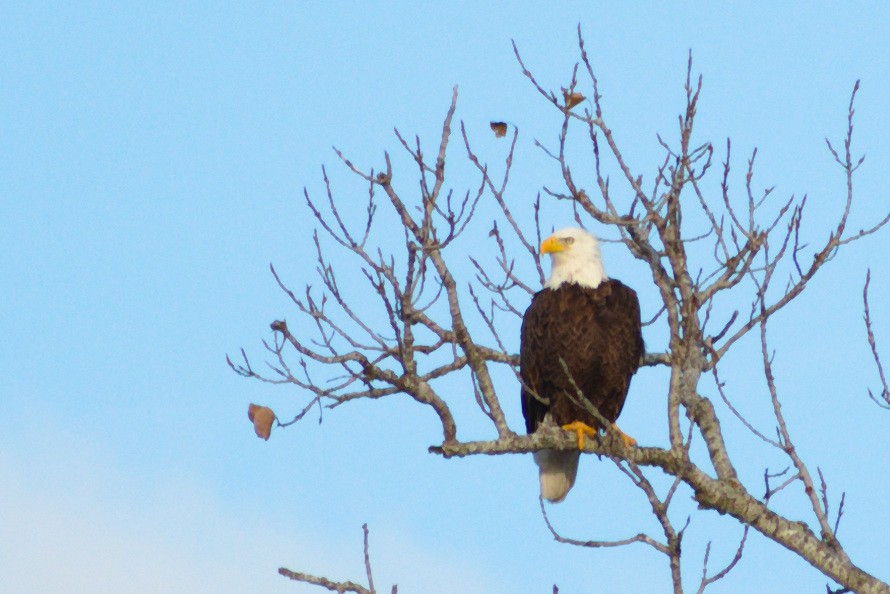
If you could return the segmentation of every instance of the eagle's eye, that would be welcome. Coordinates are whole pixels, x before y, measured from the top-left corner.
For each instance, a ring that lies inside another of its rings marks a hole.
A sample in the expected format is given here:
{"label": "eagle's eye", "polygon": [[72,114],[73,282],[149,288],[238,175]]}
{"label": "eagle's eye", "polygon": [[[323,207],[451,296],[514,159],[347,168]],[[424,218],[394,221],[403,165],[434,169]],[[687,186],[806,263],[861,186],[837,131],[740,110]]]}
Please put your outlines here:
{"label": "eagle's eye", "polygon": [[564,243],[566,245],[571,245],[574,243],[575,239],[572,237],[567,237],[562,239],[562,243]]}

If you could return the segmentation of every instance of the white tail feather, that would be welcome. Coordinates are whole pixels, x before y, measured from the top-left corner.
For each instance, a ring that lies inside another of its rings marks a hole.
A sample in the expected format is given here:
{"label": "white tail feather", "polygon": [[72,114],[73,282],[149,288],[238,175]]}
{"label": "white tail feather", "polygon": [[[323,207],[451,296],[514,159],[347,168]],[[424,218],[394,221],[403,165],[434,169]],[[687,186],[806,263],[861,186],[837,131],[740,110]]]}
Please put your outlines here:
{"label": "white tail feather", "polygon": [[565,497],[574,484],[577,473],[580,456],[580,451],[558,450],[542,450],[534,453],[534,459],[539,468],[539,472],[542,497],[554,503],[561,502]]}

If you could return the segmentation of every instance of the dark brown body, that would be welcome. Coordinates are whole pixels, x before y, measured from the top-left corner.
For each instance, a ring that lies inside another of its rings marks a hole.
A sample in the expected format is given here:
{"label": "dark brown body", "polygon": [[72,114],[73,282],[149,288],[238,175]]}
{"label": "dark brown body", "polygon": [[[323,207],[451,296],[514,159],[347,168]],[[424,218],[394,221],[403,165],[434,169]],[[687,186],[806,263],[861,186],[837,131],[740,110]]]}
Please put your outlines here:
{"label": "dark brown body", "polygon": [[[602,427],[592,414],[576,403],[578,388],[609,422],[615,421],[623,408],[632,376],[638,368],[644,348],[641,332],[640,309],[636,292],[615,280],[605,280],[595,289],[586,288],[574,283],[564,283],[556,289],[544,289],[536,294],[524,316],[521,334],[520,371],[523,384],[522,407],[528,433],[533,433],[543,421],[547,412],[558,426],[580,420],[594,429]],[[562,357],[577,388],[573,387],[568,376],[559,362]],[[540,401],[525,388],[531,389],[550,404]]]}

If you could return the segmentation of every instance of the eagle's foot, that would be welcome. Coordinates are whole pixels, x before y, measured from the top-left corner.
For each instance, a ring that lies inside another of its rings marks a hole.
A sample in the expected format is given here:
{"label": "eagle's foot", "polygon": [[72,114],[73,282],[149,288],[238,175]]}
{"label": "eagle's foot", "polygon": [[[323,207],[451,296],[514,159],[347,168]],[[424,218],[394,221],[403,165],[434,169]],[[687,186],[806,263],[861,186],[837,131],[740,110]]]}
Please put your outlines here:
{"label": "eagle's foot", "polygon": [[612,428],[617,434],[626,447],[636,446],[637,442],[635,439],[621,431],[618,427],[617,424],[613,423]]}
{"label": "eagle's foot", "polygon": [[585,435],[595,438],[597,434],[597,430],[580,421],[576,421],[562,426],[562,429],[568,431],[577,433],[578,445],[579,450],[583,450],[585,445],[584,440]]}

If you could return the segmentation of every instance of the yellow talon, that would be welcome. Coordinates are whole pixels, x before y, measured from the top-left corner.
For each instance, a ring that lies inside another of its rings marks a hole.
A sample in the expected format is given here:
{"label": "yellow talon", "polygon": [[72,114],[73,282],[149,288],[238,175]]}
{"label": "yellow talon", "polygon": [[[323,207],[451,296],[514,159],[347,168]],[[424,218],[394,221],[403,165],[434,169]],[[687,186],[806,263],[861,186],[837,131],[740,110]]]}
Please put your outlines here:
{"label": "yellow talon", "polygon": [[635,439],[621,431],[614,422],[611,427],[615,430],[622,441],[627,447],[635,446],[638,443]]}
{"label": "yellow talon", "polygon": [[[585,446],[585,435],[595,439],[597,431],[581,421],[576,421],[562,426],[563,430],[577,433],[578,445],[579,450],[583,450]],[[626,447],[635,446],[637,443],[635,439],[621,431],[614,422],[611,427],[617,434]]]}
{"label": "yellow talon", "polygon": [[577,421],[561,426],[565,430],[577,433],[578,445],[579,450],[584,450],[584,436],[587,435],[593,438],[597,435],[597,431],[581,421]]}

